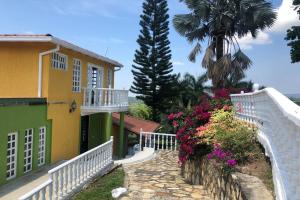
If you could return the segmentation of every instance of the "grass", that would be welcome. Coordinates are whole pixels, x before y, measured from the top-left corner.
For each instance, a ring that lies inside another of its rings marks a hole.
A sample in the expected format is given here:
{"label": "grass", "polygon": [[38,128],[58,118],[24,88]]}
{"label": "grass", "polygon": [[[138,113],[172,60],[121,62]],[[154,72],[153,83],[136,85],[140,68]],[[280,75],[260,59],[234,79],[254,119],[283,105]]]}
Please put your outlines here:
{"label": "grass", "polygon": [[94,182],[86,189],[75,195],[72,199],[73,200],[111,200],[113,199],[111,193],[112,190],[118,187],[122,187],[124,184],[124,176],[125,176],[124,172],[121,168],[117,168],[110,173],[98,179]]}

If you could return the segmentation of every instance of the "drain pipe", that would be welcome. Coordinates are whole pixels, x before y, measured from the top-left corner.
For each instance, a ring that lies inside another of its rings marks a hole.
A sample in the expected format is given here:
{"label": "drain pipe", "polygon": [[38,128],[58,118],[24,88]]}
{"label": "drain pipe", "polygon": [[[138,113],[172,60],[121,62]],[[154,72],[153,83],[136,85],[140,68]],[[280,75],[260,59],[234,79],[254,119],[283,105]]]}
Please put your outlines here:
{"label": "drain pipe", "polygon": [[58,44],[57,47],[54,49],[49,50],[45,52],[39,53],[39,60],[38,75],[38,97],[41,98],[42,96],[42,76],[43,68],[42,64],[43,66],[43,62],[42,60],[44,55],[45,55],[56,52],[60,50],[60,46]]}

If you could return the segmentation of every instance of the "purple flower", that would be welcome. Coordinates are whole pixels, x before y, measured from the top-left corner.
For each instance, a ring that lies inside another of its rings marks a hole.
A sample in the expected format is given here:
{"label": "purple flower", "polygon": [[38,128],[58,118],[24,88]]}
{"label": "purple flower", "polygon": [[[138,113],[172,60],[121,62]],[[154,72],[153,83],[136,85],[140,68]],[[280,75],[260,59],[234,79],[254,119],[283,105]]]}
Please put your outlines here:
{"label": "purple flower", "polygon": [[211,160],[213,158],[213,154],[211,153],[207,155],[208,160]]}
{"label": "purple flower", "polygon": [[231,159],[227,161],[227,163],[230,167],[234,167],[237,163],[236,160],[232,159]]}

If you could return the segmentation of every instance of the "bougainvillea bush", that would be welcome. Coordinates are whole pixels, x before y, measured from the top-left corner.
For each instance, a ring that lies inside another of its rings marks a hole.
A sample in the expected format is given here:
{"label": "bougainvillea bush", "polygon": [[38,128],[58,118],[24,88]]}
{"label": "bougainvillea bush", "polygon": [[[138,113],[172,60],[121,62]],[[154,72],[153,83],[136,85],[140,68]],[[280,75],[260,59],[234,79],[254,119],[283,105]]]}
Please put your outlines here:
{"label": "bougainvillea bush", "polygon": [[209,99],[205,97],[201,97],[201,103],[193,108],[193,111],[172,113],[168,117],[169,124],[172,126],[180,145],[179,150],[179,162],[183,165],[188,159],[192,159],[203,156],[207,156],[210,159],[222,164],[225,167],[234,167],[238,162],[242,162],[247,159],[251,153],[255,142],[255,130],[245,122],[235,119],[230,100],[228,90],[222,89],[215,92],[215,96],[213,98]]}
{"label": "bougainvillea bush", "polygon": [[223,108],[224,106],[230,107],[231,103],[230,104],[229,93],[226,89],[215,90],[215,96],[210,99],[206,96],[200,97],[200,104],[196,106],[191,110],[185,111],[186,112],[181,111],[176,113],[169,114],[168,118],[168,122],[171,127],[173,132],[176,133],[176,138],[178,139],[180,147],[179,150],[179,159],[180,163],[184,163],[188,159],[190,159],[196,156],[206,155],[208,153],[212,150],[212,145],[210,139],[207,137],[201,137],[201,135],[197,135],[199,127],[202,127],[209,123],[211,115],[214,110]]}

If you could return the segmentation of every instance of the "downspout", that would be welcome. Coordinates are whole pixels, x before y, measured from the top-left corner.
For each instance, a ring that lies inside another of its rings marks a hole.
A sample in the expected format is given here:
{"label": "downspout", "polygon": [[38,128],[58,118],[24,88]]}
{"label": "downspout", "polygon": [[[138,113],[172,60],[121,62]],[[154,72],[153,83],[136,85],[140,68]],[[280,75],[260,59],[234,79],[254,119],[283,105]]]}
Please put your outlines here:
{"label": "downspout", "polygon": [[45,52],[39,53],[39,61],[38,76],[38,97],[41,98],[42,96],[42,78],[43,66],[43,62],[42,60],[44,55],[45,55],[56,52],[60,50],[60,46],[58,44],[57,47],[55,49],[49,50]]}

